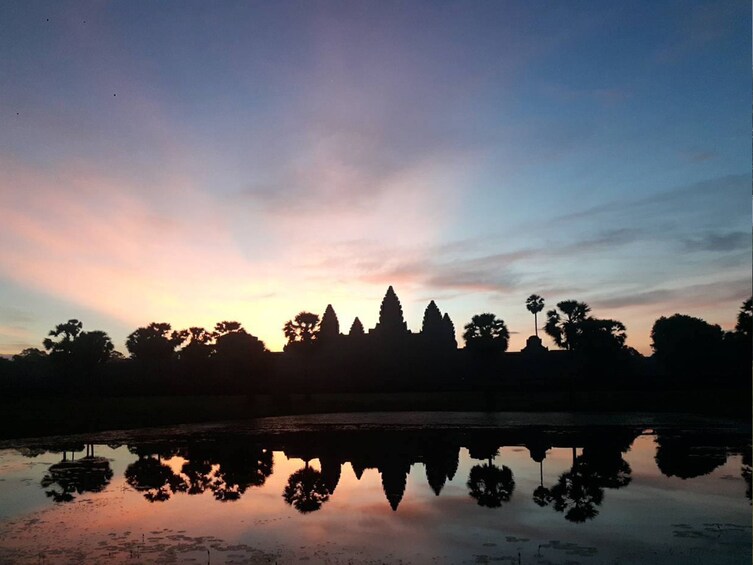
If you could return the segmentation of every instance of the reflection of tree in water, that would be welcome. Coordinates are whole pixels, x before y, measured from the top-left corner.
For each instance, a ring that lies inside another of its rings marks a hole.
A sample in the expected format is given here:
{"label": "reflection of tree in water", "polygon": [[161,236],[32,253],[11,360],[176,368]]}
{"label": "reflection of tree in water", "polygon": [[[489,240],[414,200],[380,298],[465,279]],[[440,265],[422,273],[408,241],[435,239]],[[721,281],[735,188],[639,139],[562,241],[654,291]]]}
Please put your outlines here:
{"label": "reflection of tree in water", "polygon": [[192,450],[181,455],[188,460],[182,465],[181,472],[186,477],[187,488],[186,492],[190,495],[195,495],[204,493],[211,486],[212,480],[212,476],[213,464],[208,454],[197,450]]}
{"label": "reflection of tree in water", "polygon": [[565,514],[566,520],[581,523],[594,518],[600,513],[597,508],[604,501],[604,488],[617,489],[627,486],[631,481],[631,468],[621,455],[628,450],[634,439],[630,432],[620,433],[610,432],[610,436],[591,438],[583,449],[581,456],[577,457],[574,446],[572,468],[560,476],[556,485],[551,488],[550,494],[554,509]]}
{"label": "reflection of tree in water", "polygon": [[81,458],[68,460],[67,455],[58,463],[51,465],[41,482],[41,486],[46,489],[45,494],[56,502],[67,502],[74,499],[73,493],[80,494],[87,492],[101,492],[109,483],[113,475],[109,461],[102,457],[95,457],[92,445],[90,453],[92,454]]}
{"label": "reflection of tree in water", "polygon": [[543,462],[546,457],[547,447],[539,444],[533,446],[529,446],[529,451],[532,459],[540,464],[540,485],[534,489],[532,496],[534,503],[543,508],[552,502],[552,497],[550,489],[544,486],[543,481]]}
{"label": "reflection of tree in water", "polygon": [[186,491],[187,486],[182,477],[174,473],[172,469],[161,461],[160,456],[140,455],[138,459],[127,467],[125,471],[126,482],[138,492],[142,493],[145,499],[151,502],[162,502],[168,500],[174,493]]}
{"label": "reflection of tree in water", "polygon": [[572,522],[584,522],[597,516],[598,512],[597,507],[603,502],[604,492],[595,478],[590,472],[587,464],[581,458],[577,458],[574,462],[571,470],[562,474],[557,483],[551,488],[551,499],[555,510],[564,513],[566,519]]}
{"label": "reflection of tree in water", "polygon": [[727,451],[724,445],[713,445],[714,438],[698,436],[694,437],[658,434],[657,439],[657,448],[655,460],[659,469],[665,476],[670,477],[676,476],[682,479],[687,479],[707,475],[725,463],[727,459]]}
{"label": "reflection of tree in water", "polygon": [[289,478],[283,493],[283,498],[287,504],[291,505],[297,510],[303,514],[319,510],[323,504],[329,500],[330,493],[322,477],[322,473],[309,466],[306,460],[305,467],[293,473]]}
{"label": "reflection of tree in water", "polygon": [[622,457],[622,453],[618,450],[605,449],[590,447],[585,447],[581,456],[582,462],[586,464],[587,471],[597,485],[602,488],[618,489],[627,486],[632,480],[631,474],[632,470],[629,464]]}
{"label": "reflection of tree in water", "polygon": [[224,446],[217,454],[216,462],[219,466],[215,473],[210,487],[216,499],[222,501],[232,501],[237,500],[251,487],[263,485],[272,472],[273,460],[271,451],[253,447],[243,447],[229,446],[226,450]]}
{"label": "reflection of tree in water", "polygon": [[540,483],[540,486],[536,487],[533,492],[532,496],[533,500],[538,506],[543,507],[548,506],[552,501],[552,497],[551,490]]}
{"label": "reflection of tree in water", "polygon": [[477,465],[471,468],[467,485],[471,497],[475,499],[480,506],[491,508],[501,507],[502,503],[510,500],[515,487],[512,471],[506,466],[500,468],[492,464],[491,456],[484,465]]}

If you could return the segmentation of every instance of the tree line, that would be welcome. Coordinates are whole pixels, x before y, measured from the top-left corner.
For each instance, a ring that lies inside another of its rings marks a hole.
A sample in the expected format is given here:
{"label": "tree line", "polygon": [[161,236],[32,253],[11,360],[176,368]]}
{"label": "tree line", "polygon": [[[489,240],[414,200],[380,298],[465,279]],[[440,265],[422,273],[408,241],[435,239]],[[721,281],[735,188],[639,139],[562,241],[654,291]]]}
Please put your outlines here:
{"label": "tree line", "polygon": [[[134,330],[126,339],[127,357],[117,352],[106,332],[84,330],[82,322],[74,319],[57,325],[42,342],[43,348],[28,348],[9,359],[0,360],[0,385],[7,390],[46,390],[52,392],[97,393],[114,386],[132,394],[165,394],[207,392],[239,393],[263,391],[281,372],[294,375],[300,381],[317,377],[313,367],[344,375],[366,371],[400,373],[401,364],[426,373],[422,386],[431,388],[432,377],[452,379],[462,363],[493,380],[499,373],[501,355],[508,350],[510,333],[504,321],[490,312],[475,314],[463,328],[464,349],[458,351],[452,319],[431,301],[425,310],[420,333],[408,330],[396,292],[389,286],[381,305],[378,324],[367,332],[357,316],[346,335],[342,333],[334,308],[329,304],[321,316],[303,310],[285,323],[282,329],[287,341],[283,354],[270,353],[263,342],[235,321],[220,321],[211,330],[199,326],[176,330],[168,323],[152,323]],[[749,388],[752,353],[753,307],[750,298],[742,304],[734,330],[725,332],[719,326],[688,315],[676,314],[656,320],[651,331],[652,370],[667,379],[694,381],[719,373],[741,377],[736,382]],[[627,331],[621,321],[595,317],[588,303],[565,299],[546,312],[543,330],[572,363],[573,370],[585,374],[611,372],[623,374],[645,358],[626,345]],[[533,293],[524,303],[534,317],[534,333],[522,353],[536,353],[530,358],[565,359],[561,356],[548,356],[538,337],[538,315],[545,310],[545,299]],[[462,355],[458,365],[451,362]],[[333,389],[341,386],[333,380]]]}

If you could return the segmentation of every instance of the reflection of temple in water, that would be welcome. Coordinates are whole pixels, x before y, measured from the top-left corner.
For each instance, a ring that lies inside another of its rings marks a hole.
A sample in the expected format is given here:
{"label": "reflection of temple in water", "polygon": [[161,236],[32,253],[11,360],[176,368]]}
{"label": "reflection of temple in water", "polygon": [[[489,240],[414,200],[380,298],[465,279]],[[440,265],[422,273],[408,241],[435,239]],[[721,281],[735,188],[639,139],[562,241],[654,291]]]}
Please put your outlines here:
{"label": "reflection of temple in water", "polygon": [[[167,441],[130,443],[127,449],[137,457],[125,470],[126,484],[150,502],[166,502],[177,494],[197,495],[209,492],[218,502],[231,503],[243,497],[249,490],[263,486],[273,470],[273,451],[304,461],[304,466],[291,474],[282,495],[285,502],[303,514],[321,510],[335,494],[345,464],[349,464],[359,482],[367,468],[378,472],[387,504],[396,512],[404,499],[408,475],[415,463],[423,466],[427,486],[437,497],[457,475],[461,448],[466,448],[471,458],[479,461],[461,481],[466,487],[469,498],[482,507],[498,508],[517,495],[513,470],[496,459],[502,446],[524,446],[539,467],[539,484],[530,495],[537,506],[551,508],[573,523],[597,518],[607,490],[628,487],[633,473],[624,456],[642,429],[616,428],[599,429],[535,430],[526,429],[490,430],[378,430],[298,432],[253,437],[233,436]],[[678,431],[657,431],[656,467],[666,476],[689,480],[709,473],[725,463],[729,454],[742,455],[741,475],[746,484],[745,496],[750,497],[750,444],[747,438],[731,440],[728,435],[708,432],[689,434]],[[50,466],[40,485],[55,502],[73,501],[75,494],[103,491],[113,477],[108,459],[95,456],[93,445],[52,445],[50,449],[63,454],[62,460]],[[561,447],[572,450],[571,467],[550,484],[545,484],[543,472],[548,450]],[[25,450],[30,458],[45,452],[43,448]],[[179,468],[170,460],[177,455],[183,460]],[[85,449],[86,455],[77,459],[74,454]]]}

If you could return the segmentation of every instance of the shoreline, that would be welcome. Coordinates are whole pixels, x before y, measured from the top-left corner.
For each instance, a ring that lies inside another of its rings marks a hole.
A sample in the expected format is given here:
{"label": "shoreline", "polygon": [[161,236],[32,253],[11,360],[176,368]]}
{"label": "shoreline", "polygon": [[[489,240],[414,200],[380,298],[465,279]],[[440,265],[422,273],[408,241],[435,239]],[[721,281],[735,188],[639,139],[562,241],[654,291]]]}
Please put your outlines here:
{"label": "shoreline", "polygon": [[722,416],[749,422],[751,413],[750,391],[728,389],[722,390],[648,391],[583,391],[577,392],[545,391],[534,395],[528,391],[482,391],[379,393],[308,393],[209,396],[49,397],[6,399],[0,402],[0,439],[53,436],[189,424],[207,424],[234,421],[240,422],[265,417],[344,413],[403,412],[450,412],[485,413],[516,412],[541,413],[563,412],[577,414],[617,413],[688,414],[700,416]]}

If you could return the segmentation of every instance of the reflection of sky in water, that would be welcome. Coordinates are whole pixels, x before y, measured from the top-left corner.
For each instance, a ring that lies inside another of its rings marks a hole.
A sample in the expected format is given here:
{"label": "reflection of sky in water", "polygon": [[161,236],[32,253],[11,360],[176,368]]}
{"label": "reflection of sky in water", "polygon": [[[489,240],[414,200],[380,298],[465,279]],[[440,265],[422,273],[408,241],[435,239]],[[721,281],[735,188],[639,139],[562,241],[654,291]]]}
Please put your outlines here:
{"label": "reflection of sky in water", "polygon": [[[358,480],[350,463],[344,463],[334,492],[318,511],[302,514],[284,502],[282,495],[291,474],[306,466],[303,460],[274,451],[273,471],[262,487],[250,487],[235,501],[219,502],[209,490],[200,494],[174,493],[164,502],[150,502],[126,483],[126,468],[138,458],[124,446],[114,449],[97,445],[96,455],[110,459],[113,476],[104,492],[76,494],[72,503],[53,503],[40,485],[50,466],[60,461],[62,454],[44,453],[31,459],[14,450],[0,451],[0,558],[36,562],[45,554],[48,564],[82,556],[88,561],[156,560],[159,556],[177,556],[178,561],[206,562],[209,546],[213,562],[264,562],[272,553],[284,563],[304,559],[337,562],[404,559],[410,562],[472,562],[505,557],[524,563],[604,562],[619,558],[622,562],[707,563],[750,563],[750,508],[741,474],[741,455],[728,455],[726,462],[706,475],[688,479],[662,476],[654,459],[656,445],[654,436],[639,436],[624,457],[632,470],[630,483],[621,489],[606,488],[597,516],[583,523],[571,523],[551,507],[538,507],[531,496],[540,483],[540,467],[525,447],[501,447],[493,465],[511,468],[515,484],[511,499],[495,509],[477,505],[466,484],[473,466],[485,464],[462,447],[457,471],[437,497],[428,483],[424,464],[412,464],[397,512],[393,512],[385,496],[379,471],[368,467]],[[571,467],[573,454],[570,448],[551,448],[543,462],[543,484],[551,488]],[[187,459],[175,456],[161,460],[178,475]],[[312,459],[308,465],[320,470],[320,460]]]}

